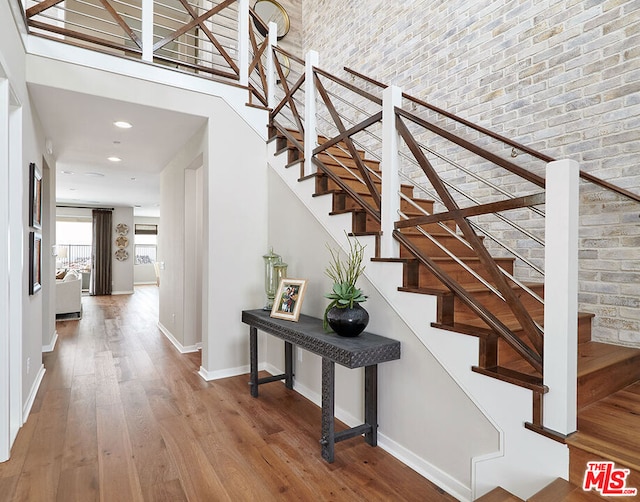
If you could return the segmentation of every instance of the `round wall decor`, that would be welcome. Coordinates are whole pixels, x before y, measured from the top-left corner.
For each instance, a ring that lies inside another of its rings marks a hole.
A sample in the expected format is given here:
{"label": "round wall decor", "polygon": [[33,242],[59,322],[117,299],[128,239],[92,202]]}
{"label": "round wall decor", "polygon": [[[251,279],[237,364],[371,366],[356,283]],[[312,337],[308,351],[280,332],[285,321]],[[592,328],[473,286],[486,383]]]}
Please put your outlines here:
{"label": "round wall decor", "polygon": [[123,223],[119,223],[121,224],[117,224],[115,228],[117,234],[122,235],[124,235],[128,234],[129,229],[128,225],[127,225]]}
{"label": "round wall decor", "polygon": [[115,240],[116,245],[119,249],[128,247],[128,238],[123,235],[119,235]]}
{"label": "round wall decor", "polygon": [[123,261],[127,260],[129,256],[128,252],[124,249],[119,249],[115,252],[115,256],[118,261]]}

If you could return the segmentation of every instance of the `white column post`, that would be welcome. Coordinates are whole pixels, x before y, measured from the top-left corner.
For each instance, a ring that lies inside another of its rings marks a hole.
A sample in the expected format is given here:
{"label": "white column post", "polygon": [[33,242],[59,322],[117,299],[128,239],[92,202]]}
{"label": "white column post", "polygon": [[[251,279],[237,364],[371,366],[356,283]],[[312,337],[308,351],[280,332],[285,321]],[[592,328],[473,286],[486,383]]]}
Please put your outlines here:
{"label": "white column post", "polygon": [[543,407],[544,412],[543,427],[568,435],[576,430],[577,414],[577,352],[578,298],[578,237],[579,215],[579,167],[577,162],[570,160],[561,160],[549,163],[546,172],[545,276],[544,339],[544,384],[549,387],[549,392],[544,396]]}
{"label": "white column post", "polygon": [[381,257],[399,257],[399,244],[393,237],[394,224],[398,217],[398,212],[400,208],[400,201],[399,194],[400,188],[398,148],[399,138],[396,126],[396,119],[395,108],[402,105],[402,90],[396,86],[390,86],[383,91],[382,142],[382,186],[381,225],[382,235],[380,245]]}
{"label": "white column post", "polygon": [[317,131],[317,119],[316,115],[317,111],[316,96],[317,92],[314,80],[313,67],[319,66],[319,54],[315,51],[309,51],[306,56],[305,63],[305,100],[304,123],[304,174],[309,175],[316,171],[314,164],[312,162],[312,152],[318,144]]}
{"label": "white column post", "polygon": [[142,38],[142,59],[149,62],[153,62],[153,44],[154,46],[153,34],[154,0],[142,0],[142,18],[141,22]]}
{"label": "white column post", "polygon": [[272,109],[275,108],[276,104],[275,100],[276,72],[274,59],[275,59],[273,48],[277,47],[277,24],[270,21],[269,26],[267,54],[267,66],[266,70],[267,74],[267,82],[268,90],[266,88],[268,107]]}
{"label": "white column post", "polygon": [[11,443],[10,438],[10,369],[9,288],[9,206],[10,193],[9,174],[9,85],[6,79],[0,78],[0,463],[9,459]]}
{"label": "white column post", "polygon": [[239,85],[248,86],[248,74],[250,58],[249,57],[249,0],[238,0],[238,64],[240,72],[239,77]]}

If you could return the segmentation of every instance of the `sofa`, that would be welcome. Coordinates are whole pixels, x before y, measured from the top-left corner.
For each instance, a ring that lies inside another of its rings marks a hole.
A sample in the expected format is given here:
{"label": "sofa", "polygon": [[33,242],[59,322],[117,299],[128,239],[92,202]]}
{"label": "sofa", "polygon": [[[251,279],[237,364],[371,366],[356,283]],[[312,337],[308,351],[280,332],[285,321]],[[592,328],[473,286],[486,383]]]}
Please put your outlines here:
{"label": "sofa", "polygon": [[77,313],[79,318],[82,310],[81,298],[82,292],[82,278],[80,274],[72,270],[66,273],[62,279],[56,279],[56,285],[55,289],[56,299],[56,316],[63,314],[72,314]]}

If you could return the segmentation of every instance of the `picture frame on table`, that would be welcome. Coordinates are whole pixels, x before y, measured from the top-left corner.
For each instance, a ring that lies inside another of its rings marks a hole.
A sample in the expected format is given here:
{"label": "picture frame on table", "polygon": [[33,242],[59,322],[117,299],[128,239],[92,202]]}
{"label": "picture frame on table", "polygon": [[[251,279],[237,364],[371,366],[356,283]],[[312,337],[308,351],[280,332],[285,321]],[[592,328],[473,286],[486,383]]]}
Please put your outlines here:
{"label": "picture frame on table", "polygon": [[29,237],[29,295],[33,295],[41,289],[42,271],[42,235],[30,230]]}
{"label": "picture frame on table", "polygon": [[29,223],[31,227],[38,229],[42,229],[42,176],[35,163],[29,163],[29,199],[30,203],[29,218]]}
{"label": "picture frame on table", "polygon": [[302,304],[306,290],[307,280],[301,279],[295,279],[285,278],[281,280],[274,298],[274,302],[271,313],[271,317],[276,318],[293,321],[298,321]]}

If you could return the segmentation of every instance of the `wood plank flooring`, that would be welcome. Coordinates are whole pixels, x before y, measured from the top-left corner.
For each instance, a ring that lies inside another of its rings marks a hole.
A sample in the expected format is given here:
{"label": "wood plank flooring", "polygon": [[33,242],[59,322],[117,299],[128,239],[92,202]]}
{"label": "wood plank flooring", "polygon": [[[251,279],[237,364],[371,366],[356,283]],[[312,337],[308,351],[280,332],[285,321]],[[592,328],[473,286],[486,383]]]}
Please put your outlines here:
{"label": "wood plank flooring", "polygon": [[221,501],[329,500],[334,501],[437,501],[454,499],[379,448],[371,448],[358,437],[336,445],[336,461],[329,465],[320,458],[320,408],[278,382],[260,387],[260,399],[250,398],[247,375],[209,382],[198,377],[200,353],[180,355],[157,328],[157,287],[145,285],[129,296],[83,297],[83,320],[57,322],[59,338],[55,351],[43,356],[47,371],[29,419],[19,433],[9,461],[0,465],[0,501],[46,502]]}

